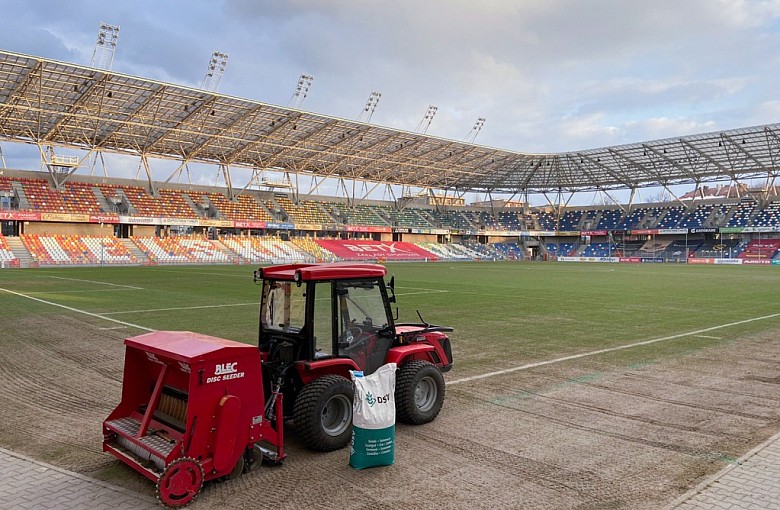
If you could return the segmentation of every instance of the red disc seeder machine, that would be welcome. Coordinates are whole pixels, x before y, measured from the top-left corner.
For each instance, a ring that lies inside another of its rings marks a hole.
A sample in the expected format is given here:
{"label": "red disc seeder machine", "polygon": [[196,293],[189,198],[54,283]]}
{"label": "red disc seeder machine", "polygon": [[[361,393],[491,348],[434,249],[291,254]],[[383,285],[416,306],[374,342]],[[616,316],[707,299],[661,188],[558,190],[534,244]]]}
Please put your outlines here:
{"label": "red disc seeder machine", "polygon": [[110,453],[156,483],[158,497],[166,506],[184,506],[196,496],[204,481],[238,476],[263,459],[278,463],[284,459],[282,394],[275,392],[265,402],[259,350],[254,346],[191,332],[158,331],[125,339],[126,352],[121,402],[103,423],[103,450]]}

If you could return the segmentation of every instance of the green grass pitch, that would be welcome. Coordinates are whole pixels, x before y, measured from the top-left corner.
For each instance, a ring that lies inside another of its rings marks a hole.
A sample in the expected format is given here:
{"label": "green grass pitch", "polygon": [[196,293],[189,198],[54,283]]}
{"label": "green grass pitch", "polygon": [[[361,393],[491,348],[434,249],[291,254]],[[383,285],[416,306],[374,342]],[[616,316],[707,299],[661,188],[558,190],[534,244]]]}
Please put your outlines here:
{"label": "green grass pitch", "polygon": [[[670,340],[608,353],[608,357],[616,363],[634,363],[687,352],[701,345],[733,341],[743,335],[780,327],[778,289],[780,285],[780,269],[776,266],[757,267],[656,264],[498,263],[437,263],[387,264],[388,272],[395,275],[400,321],[417,321],[416,309],[429,322],[451,326],[455,365],[448,378],[454,379],[535,362],[671,336]],[[252,282],[253,266],[159,266],[140,268],[76,268],[0,271],[0,324],[8,334],[16,320],[31,315],[55,316],[65,314],[77,316],[95,327],[123,329],[128,337],[146,332],[139,328],[194,331],[254,344],[256,340],[259,286]],[[77,309],[94,315],[79,314]],[[70,310],[49,303],[67,306]]]}

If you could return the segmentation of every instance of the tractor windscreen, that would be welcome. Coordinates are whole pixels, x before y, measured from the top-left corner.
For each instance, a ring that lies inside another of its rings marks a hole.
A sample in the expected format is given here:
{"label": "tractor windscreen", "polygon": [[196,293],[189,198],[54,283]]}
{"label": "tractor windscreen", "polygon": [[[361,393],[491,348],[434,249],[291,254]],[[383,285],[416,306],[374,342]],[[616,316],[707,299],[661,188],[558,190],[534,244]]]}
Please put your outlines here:
{"label": "tractor windscreen", "polygon": [[339,281],[337,285],[337,295],[339,300],[341,332],[343,333],[350,325],[358,324],[380,329],[387,327],[387,315],[384,301],[377,281]]}
{"label": "tractor windscreen", "polygon": [[383,364],[386,353],[394,337],[387,334],[389,324],[388,309],[378,281],[337,281],[336,285],[338,332],[338,355],[351,357],[366,373],[371,373]]}
{"label": "tractor windscreen", "polygon": [[263,329],[295,333],[300,332],[305,324],[305,286],[298,286],[293,282],[264,280],[261,306],[261,321]]}

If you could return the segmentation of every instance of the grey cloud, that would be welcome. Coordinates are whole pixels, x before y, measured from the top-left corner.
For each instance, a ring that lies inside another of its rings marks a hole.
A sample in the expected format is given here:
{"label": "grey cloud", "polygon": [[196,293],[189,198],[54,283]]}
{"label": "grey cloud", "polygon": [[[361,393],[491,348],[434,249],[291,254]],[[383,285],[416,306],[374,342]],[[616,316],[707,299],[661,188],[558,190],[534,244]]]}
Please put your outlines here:
{"label": "grey cloud", "polygon": [[[550,151],[579,149],[653,135],[674,136],[673,130],[702,126],[737,127],[769,115],[756,105],[775,99],[780,79],[776,49],[780,41],[770,25],[778,18],[777,2],[689,0],[626,1],[598,0],[498,0],[479,2],[460,0],[327,0],[225,0],[220,2],[140,1],[131,3],[90,0],[21,2],[0,1],[19,23],[0,32],[0,47],[87,64],[100,20],[122,25],[115,70],[195,86],[200,83],[212,49],[231,54],[221,92],[286,105],[300,73],[312,73],[316,78],[303,108],[330,115],[355,119],[372,89],[384,94],[372,122],[413,130],[431,103],[440,109],[428,133],[462,140],[478,115],[488,118],[477,142],[508,149]],[[660,118],[679,119],[668,123],[651,121]]]}

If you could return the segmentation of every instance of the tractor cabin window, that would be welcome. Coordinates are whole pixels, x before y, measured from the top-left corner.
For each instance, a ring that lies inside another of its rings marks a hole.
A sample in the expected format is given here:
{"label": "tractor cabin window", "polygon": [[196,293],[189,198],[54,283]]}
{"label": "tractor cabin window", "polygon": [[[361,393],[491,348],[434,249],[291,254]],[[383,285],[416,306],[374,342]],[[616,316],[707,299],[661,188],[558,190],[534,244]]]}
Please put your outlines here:
{"label": "tractor cabin window", "polygon": [[329,357],[333,352],[333,318],[331,300],[332,300],[331,291],[332,287],[330,282],[321,282],[316,285],[314,311],[314,322],[313,326],[314,336],[314,355],[315,359],[323,359]]}
{"label": "tractor cabin window", "polygon": [[265,281],[263,289],[263,296],[261,308],[262,325],[264,329],[295,333],[300,332],[305,323],[305,286],[297,286],[294,282],[272,281]]}

